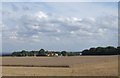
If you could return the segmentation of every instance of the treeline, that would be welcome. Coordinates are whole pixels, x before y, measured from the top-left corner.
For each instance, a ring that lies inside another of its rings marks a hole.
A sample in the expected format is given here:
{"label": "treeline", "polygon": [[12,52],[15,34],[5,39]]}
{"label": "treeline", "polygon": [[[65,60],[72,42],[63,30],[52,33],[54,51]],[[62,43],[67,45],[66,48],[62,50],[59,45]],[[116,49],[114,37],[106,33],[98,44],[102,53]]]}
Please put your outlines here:
{"label": "treeline", "polygon": [[72,55],[70,56],[77,55],[76,52],[74,53],[71,52],[69,53],[65,51],[60,51],[62,52],[56,51],[46,51],[43,49],[38,50],[40,51],[27,51],[23,50],[19,52],[14,52],[13,51],[12,56],[65,56]]}
{"label": "treeline", "polygon": [[86,49],[80,52],[74,52],[60,51],[62,52],[58,51],[47,51],[43,49],[41,49],[38,51],[29,51],[23,50],[18,52],[14,52],[13,51],[12,56],[72,56],[87,55],[119,55],[120,53],[120,46],[116,48],[111,46],[107,46],[109,47],[98,47],[94,48]]}
{"label": "treeline", "polygon": [[120,46],[116,48],[112,46],[107,46],[109,47],[100,47],[87,49],[82,51],[82,55],[119,55],[120,53]]}

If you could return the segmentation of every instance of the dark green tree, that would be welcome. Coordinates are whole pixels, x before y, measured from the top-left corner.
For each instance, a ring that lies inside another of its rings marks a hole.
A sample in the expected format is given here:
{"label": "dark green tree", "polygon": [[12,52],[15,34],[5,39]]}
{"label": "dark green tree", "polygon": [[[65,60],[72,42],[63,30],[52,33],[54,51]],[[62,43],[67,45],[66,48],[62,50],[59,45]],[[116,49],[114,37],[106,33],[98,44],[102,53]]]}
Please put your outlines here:
{"label": "dark green tree", "polygon": [[21,52],[21,56],[27,56],[27,51],[23,50]]}
{"label": "dark green tree", "polygon": [[66,51],[62,51],[61,53],[63,56],[67,56],[67,52]]}
{"label": "dark green tree", "polygon": [[38,53],[38,56],[45,56],[46,54],[44,49],[40,49]]}
{"label": "dark green tree", "polygon": [[117,52],[120,56],[120,46],[118,46],[117,48]]}

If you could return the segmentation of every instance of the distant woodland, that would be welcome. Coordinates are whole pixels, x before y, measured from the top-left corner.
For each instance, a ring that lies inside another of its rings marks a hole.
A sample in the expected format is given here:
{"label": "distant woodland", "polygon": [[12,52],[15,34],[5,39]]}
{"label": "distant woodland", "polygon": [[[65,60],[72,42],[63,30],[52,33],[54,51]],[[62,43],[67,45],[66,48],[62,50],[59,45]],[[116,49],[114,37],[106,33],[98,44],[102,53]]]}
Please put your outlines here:
{"label": "distant woodland", "polygon": [[[82,51],[74,52],[60,51],[49,51],[42,49],[41,49],[38,51],[28,51],[24,50],[17,52],[13,52],[12,54],[8,55],[8,56],[21,56],[19,57],[26,56],[73,56],[88,55],[119,55],[120,53],[120,46],[119,46],[116,48],[112,46],[107,46],[109,47],[99,47],[93,48],[95,47],[88,49],[86,49]],[[7,56],[7,55],[5,55],[3,56]]]}

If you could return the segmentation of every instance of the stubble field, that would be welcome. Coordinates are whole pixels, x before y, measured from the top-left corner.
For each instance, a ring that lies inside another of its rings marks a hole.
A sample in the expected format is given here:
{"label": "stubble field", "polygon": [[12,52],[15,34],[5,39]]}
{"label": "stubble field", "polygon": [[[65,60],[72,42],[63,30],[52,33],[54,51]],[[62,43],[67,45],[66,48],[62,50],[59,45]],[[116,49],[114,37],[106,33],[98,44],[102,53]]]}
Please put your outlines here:
{"label": "stubble field", "polygon": [[5,76],[117,76],[118,74],[118,56],[73,56],[69,57],[67,56],[65,57],[2,57],[2,75]]}

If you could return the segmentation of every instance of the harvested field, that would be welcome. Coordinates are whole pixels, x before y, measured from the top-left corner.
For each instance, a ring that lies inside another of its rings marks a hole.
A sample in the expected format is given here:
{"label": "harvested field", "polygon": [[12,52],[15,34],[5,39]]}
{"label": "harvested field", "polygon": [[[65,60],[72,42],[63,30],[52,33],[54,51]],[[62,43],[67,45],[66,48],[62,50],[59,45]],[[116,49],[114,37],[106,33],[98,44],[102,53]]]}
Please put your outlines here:
{"label": "harvested field", "polygon": [[117,76],[118,74],[118,56],[73,56],[69,57],[3,57],[2,60],[2,72],[3,76]]}

